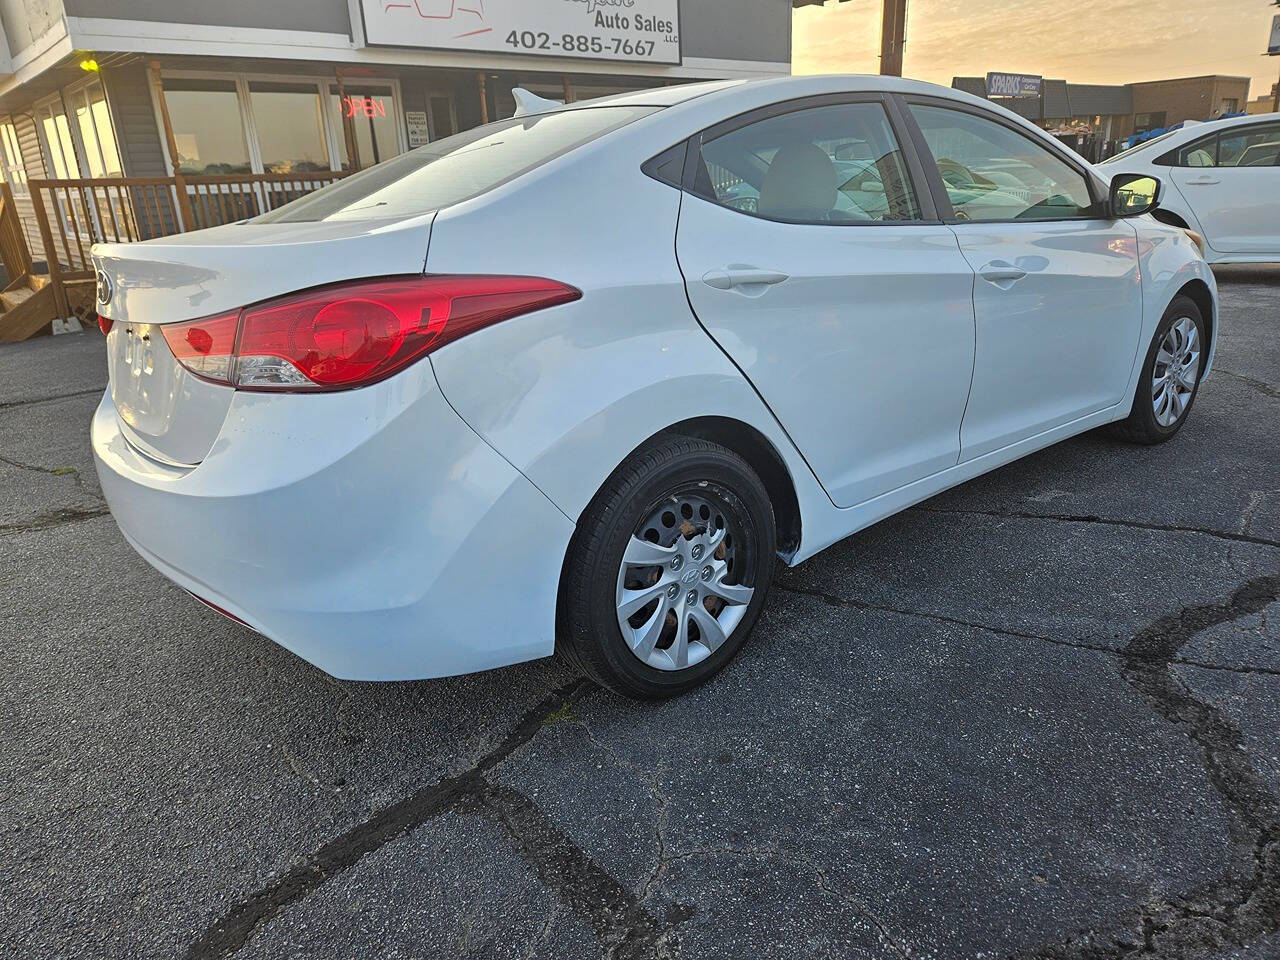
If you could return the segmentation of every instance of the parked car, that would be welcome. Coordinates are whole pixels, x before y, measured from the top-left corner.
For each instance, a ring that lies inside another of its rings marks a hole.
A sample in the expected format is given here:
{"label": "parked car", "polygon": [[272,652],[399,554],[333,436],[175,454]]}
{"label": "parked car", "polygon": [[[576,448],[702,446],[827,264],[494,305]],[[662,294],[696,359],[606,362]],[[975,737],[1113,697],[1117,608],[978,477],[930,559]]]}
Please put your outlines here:
{"label": "parked car", "polygon": [[1206,259],[1211,263],[1280,262],[1280,113],[1237,117],[1211,122],[1190,124],[1104,161],[1099,167],[1106,176],[1123,172],[1159,177],[1165,185],[1156,219],[1193,230],[1204,238]]}
{"label": "parked car", "polygon": [[[808,77],[661,88],[500,121],[404,154],[251,221],[141,243],[93,248],[111,381],[91,424],[101,485],[124,536],[150,564],[204,602],[342,679],[387,680],[455,675],[563,652],[599,682],[636,697],[672,696],[710,678],[741,648],[763,607],[777,559],[794,565],[858,530],[995,467],[1097,426],[1143,444],[1169,440],[1185,422],[1213,353],[1218,315],[1214,278],[1186,232],[1146,217],[1160,185],[1141,176],[1104,183],[1089,165],[1017,115],[949,88],[881,77]],[[866,160],[840,160],[831,151],[853,140],[868,147]],[[874,164],[876,177],[850,176],[849,162]]]}

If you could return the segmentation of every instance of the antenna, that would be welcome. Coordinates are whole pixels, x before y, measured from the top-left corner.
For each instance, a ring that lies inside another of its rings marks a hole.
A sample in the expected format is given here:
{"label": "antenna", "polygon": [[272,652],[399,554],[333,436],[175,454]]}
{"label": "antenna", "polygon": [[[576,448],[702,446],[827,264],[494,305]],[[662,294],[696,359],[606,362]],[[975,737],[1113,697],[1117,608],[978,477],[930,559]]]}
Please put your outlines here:
{"label": "antenna", "polygon": [[549,112],[565,105],[560,101],[547,99],[538,96],[523,88],[516,87],[511,90],[516,103],[515,118]]}

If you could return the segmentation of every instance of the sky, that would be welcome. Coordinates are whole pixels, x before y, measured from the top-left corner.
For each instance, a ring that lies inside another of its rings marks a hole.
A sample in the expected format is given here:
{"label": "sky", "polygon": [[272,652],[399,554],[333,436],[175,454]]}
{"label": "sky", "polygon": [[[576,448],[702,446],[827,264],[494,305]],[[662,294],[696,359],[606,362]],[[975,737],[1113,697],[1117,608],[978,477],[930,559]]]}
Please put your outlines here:
{"label": "sky", "polygon": [[[903,75],[948,85],[954,76],[977,76],[992,71],[1034,74],[1081,83],[1118,83],[1217,73],[1251,77],[1250,99],[1268,93],[1280,74],[1280,57],[1265,57],[1272,18],[1280,9],[1263,0],[1135,0],[910,0]],[[794,73],[878,73],[881,0],[828,0],[827,5],[802,8],[794,12],[793,67]]]}

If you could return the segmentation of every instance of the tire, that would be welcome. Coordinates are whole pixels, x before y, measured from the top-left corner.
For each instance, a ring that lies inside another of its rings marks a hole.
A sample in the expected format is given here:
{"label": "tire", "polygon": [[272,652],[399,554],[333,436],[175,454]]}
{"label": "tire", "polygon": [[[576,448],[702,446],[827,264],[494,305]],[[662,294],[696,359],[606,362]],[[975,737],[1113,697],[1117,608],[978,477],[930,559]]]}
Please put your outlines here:
{"label": "tire", "polygon": [[[1197,304],[1185,295],[1175,298],[1165,312],[1152,340],[1141,371],[1131,412],[1127,418],[1106,428],[1106,432],[1114,438],[1133,443],[1152,445],[1166,442],[1178,433],[1186,421],[1196,398],[1207,358],[1208,333],[1206,323]],[[1157,376],[1168,369],[1163,357],[1173,354],[1184,375],[1164,374],[1166,404],[1159,407],[1161,394],[1157,393]],[[1184,332],[1194,328],[1194,341],[1190,342]]]}
{"label": "tire", "polygon": [[739,652],[763,608],[776,561],[775,519],[766,488],[744,459],[729,449],[701,439],[670,435],[659,437],[633,454],[616,470],[582,515],[565,560],[557,614],[558,652],[596,682],[620,694],[639,699],[660,699],[679,695],[709,680]]}

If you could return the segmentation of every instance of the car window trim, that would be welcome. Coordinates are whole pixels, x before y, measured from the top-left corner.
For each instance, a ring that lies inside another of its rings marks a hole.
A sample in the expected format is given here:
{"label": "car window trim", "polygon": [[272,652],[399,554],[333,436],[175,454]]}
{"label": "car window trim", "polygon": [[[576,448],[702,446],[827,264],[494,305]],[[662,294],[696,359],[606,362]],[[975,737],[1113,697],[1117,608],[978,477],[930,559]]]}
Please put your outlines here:
{"label": "car window trim", "polygon": [[[1111,219],[1105,215],[1105,201],[1099,177],[1078,156],[1072,155],[1068,148],[1059,144],[1057,150],[1030,133],[1018,124],[985,108],[948,98],[919,94],[896,95],[901,99],[904,118],[911,128],[913,138],[918,138],[918,149],[926,159],[931,189],[941,192],[934,197],[935,208],[944,211],[942,221],[950,226],[974,224],[1029,224],[1107,221]],[[1004,127],[1061,160],[1083,177],[1092,204],[1087,215],[1080,216],[1028,219],[1022,218],[963,220],[957,218],[936,163],[923,132],[910,109],[911,104],[952,110],[985,119]]]}
{"label": "car window trim", "polygon": [[1221,157],[1220,150],[1222,137],[1241,135],[1248,136],[1250,132],[1260,128],[1274,126],[1280,134],[1280,123],[1274,120],[1264,120],[1237,124],[1222,128],[1198,138],[1194,138],[1182,145],[1174,147],[1152,161],[1153,165],[1163,166],[1181,169],[1196,169],[1178,162],[1178,158],[1183,152],[1207,143],[1211,140],[1214,142],[1214,167],[1204,169],[1215,169],[1221,167]]}
{"label": "car window trim", "polygon": [[[682,190],[691,197],[755,219],[785,224],[840,228],[851,227],[907,227],[929,225],[937,226],[943,224],[924,176],[924,167],[915,153],[914,143],[893,108],[891,95],[883,92],[867,91],[815,95],[778,102],[749,110],[719,122],[696,133],[688,139],[682,185]],[[804,110],[855,103],[877,103],[881,105],[893,136],[905,161],[908,184],[912,190],[920,216],[912,220],[825,221],[791,220],[734,210],[696,191],[695,184],[702,145],[736,130],[770,118]]]}

